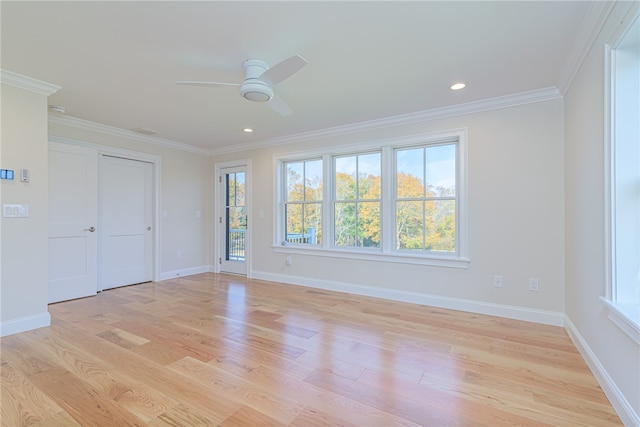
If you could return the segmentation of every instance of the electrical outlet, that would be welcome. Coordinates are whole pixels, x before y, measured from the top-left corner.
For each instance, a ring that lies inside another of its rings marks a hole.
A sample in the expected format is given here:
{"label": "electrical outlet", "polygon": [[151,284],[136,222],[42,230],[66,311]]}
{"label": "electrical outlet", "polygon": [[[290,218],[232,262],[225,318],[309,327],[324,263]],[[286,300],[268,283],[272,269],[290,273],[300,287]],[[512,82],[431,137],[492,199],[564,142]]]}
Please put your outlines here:
{"label": "electrical outlet", "polygon": [[528,283],[529,285],[529,291],[535,292],[539,291],[539,279],[535,278],[530,278]]}
{"label": "electrical outlet", "polygon": [[494,275],[494,287],[498,288],[502,288],[503,286],[503,276],[501,275]]}

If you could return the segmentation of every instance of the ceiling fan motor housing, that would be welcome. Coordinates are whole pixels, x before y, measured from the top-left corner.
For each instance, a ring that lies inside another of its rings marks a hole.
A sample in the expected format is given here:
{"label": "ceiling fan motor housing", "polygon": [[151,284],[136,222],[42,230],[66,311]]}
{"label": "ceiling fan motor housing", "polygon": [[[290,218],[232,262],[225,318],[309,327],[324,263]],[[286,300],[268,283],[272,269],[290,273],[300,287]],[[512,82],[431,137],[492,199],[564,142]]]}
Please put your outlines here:
{"label": "ceiling fan motor housing", "polygon": [[245,61],[243,65],[246,71],[246,76],[244,81],[240,87],[240,93],[247,100],[255,102],[266,102],[272,99],[274,93],[271,85],[259,79],[268,68],[268,65],[263,61],[251,59]]}

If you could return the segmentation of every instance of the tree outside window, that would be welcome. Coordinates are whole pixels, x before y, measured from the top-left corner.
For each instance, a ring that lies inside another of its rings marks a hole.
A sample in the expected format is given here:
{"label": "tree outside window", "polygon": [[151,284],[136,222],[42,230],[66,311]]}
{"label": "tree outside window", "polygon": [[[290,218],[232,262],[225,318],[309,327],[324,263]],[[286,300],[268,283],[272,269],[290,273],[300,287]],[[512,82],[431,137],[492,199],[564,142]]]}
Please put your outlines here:
{"label": "tree outside window", "polygon": [[334,245],[338,247],[352,246],[356,247],[379,248],[381,240],[381,152],[334,157]]}
{"label": "tree outside window", "polygon": [[396,250],[447,252],[456,252],[456,144],[444,144],[396,150],[395,212]]}
{"label": "tree outside window", "polygon": [[286,176],[286,199],[285,203],[286,231],[285,239],[288,243],[309,244],[322,244],[322,211],[323,189],[322,159],[284,163],[284,168]]}

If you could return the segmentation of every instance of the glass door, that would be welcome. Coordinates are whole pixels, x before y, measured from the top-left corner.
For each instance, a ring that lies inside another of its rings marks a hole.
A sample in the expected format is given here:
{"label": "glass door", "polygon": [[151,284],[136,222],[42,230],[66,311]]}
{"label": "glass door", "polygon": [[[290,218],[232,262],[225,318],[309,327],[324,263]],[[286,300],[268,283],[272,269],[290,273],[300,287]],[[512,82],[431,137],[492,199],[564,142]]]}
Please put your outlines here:
{"label": "glass door", "polygon": [[221,256],[219,260],[221,272],[246,275],[247,247],[247,225],[246,202],[246,168],[242,167],[226,168],[221,170],[220,183],[222,187],[221,195],[223,199],[221,203],[222,208],[219,220],[219,230],[224,239],[220,239],[221,248],[219,252]]}

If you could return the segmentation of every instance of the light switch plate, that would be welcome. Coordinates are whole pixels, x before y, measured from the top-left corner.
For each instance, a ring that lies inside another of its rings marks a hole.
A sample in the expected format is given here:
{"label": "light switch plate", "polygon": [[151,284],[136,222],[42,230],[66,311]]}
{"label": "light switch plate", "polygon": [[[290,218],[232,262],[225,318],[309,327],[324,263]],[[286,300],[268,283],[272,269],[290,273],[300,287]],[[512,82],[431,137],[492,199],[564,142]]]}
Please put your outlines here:
{"label": "light switch plate", "polygon": [[29,204],[3,204],[3,217],[12,218],[25,218],[29,217]]}

